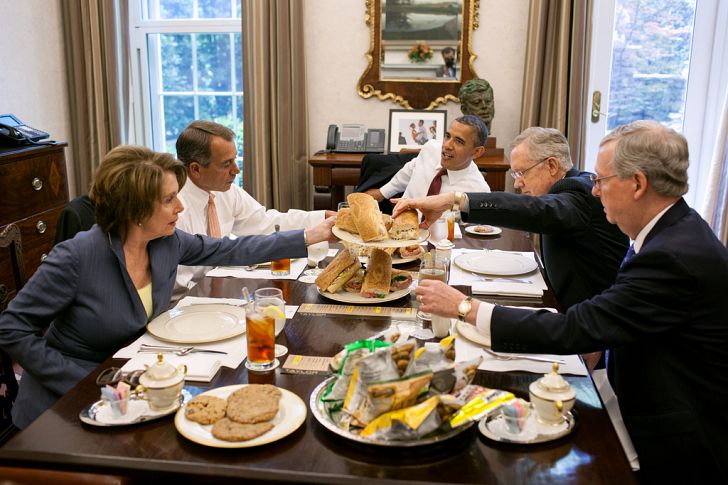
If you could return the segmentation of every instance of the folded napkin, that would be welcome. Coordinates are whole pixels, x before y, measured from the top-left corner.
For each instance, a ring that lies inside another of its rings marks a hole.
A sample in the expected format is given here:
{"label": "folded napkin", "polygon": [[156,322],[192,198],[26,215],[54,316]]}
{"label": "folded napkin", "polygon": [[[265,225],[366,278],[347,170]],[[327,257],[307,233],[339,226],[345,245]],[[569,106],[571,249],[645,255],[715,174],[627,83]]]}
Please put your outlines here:
{"label": "folded napkin", "polygon": [[[219,354],[190,354],[183,356],[178,356],[174,354],[164,353],[164,361],[176,367],[184,364],[187,368],[187,373],[185,379],[189,381],[210,382],[214,377],[218,371],[221,365],[220,357],[225,357]],[[143,369],[154,364],[157,358],[156,353],[142,353],[137,354],[122,366],[122,370],[126,372],[139,369]]]}
{"label": "folded napkin", "polygon": [[250,271],[245,270],[242,266],[217,267],[209,271],[205,276],[216,277],[230,277],[256,279],[270,279],[268,280],[281,279],[296,280],[307,266],[307,258],[297,258],[291,260],[291,266],[290,273],[285,276],[276,276],[272,275],[270,266],[259,267]]}
{"label": "folded napkin", "polygon": [[482,295],[497,295],[516,296],[539,297],[543,296],[543,290],[533,284],[498,281],[477,281],[472,284],[472,293]]}

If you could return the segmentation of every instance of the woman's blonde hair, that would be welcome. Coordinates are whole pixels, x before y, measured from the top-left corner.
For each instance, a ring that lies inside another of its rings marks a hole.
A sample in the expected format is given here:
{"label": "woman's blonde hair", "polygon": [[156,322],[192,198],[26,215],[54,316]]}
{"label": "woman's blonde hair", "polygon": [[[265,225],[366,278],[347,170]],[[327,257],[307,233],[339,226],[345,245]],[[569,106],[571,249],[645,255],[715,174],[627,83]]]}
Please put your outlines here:
{"label": "woman's blonde hair", "polygon": [[105,156],[95,174],[89,196],[95,206],[97,223],[103,231],[108,232],[116,229],[125,240],[127,223],[140,223],[152,215],[157,201],[161,200],[163,176],[165,172],[174,172],[180,189],[186,181],[187,175],[184,165],[170,154],[155,152],[145,147],[129,145],[120,145],[112,150]]}

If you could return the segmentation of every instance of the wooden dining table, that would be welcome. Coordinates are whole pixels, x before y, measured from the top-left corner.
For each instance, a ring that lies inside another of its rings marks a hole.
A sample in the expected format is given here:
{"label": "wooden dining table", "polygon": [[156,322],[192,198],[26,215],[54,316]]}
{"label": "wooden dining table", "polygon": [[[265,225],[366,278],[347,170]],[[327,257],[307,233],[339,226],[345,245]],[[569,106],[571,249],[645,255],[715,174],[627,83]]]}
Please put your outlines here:
{"label": "wooden dining table", "polygon": [[[0,448],[0,466],[50,469],[123,476],[131,483],[153,481],[234,483],[242,480],[306,483],[588,483],[637,483],[601,400],[590,376],[565,376],[576,391],[576,426],[570,434],[557,440],[539,444],[522,445],[494,442],[480,434],[476,425],[448,440],[421,447],[393,448],[365,444],[336,435],[321,425],[309,410],[303,424],[291,434],[275,442],[252,448],[224,449],[205,446],[186,439],[176,430],[173,416],[129,426],[95,427],[80,422],[79,412],[100,396],[95,380],[101,369],[122,365],[126,361],[110,358],[31,424]],[[397,322],[388,317],[373,317],[305,314],[299,311],[287,324],[277,340],[296,355],[333,357],[345,343],[370,337]],[[257,288],[274,286],[281,289],[287,304],[332,303],[319,295],[314,285],[292,280],[266,280],[206,277],[190,291],[190,296],[237,297],[245,285],[251,292]],[[265,373],[249,373],[243,364],[235,369],[223,367],[210,383],[185,383],[191,394],[222,386],[249,383],[270,383],[293,392],[308,404],[311,393],[327,376],[283,373],[281,368]],[[495,372],[479,370],[473,382],[491,388],[504,389],[528,400],[528,386],[541,375],[525,372]],[[534,250],[530,234],[506,229],[494,237],[463,237],[455,246],[526,251]],[[542,300],[524,302],[514,298],[487,298],[498,303],[537,306],[554,306],[553,294],[548,290]],[[382,306],[409,307],[415,302],[408,296]],[[470,287],[459,287],[466,294]]]}

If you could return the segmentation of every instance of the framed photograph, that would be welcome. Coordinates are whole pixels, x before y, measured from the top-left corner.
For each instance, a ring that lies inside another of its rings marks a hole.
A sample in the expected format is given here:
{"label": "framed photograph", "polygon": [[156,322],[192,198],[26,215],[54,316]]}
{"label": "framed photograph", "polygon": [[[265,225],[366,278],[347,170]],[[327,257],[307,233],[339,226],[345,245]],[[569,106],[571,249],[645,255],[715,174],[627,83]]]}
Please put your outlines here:
{"label": "framed photograph", "polygon": [[397,153],[403,149],[418,149],[428,141],[434,139],[443,140],[446,127],[447,110],[435,110],[421,111],[413,110],[391,109],[389,117],[389,140],[388,149],[389,153]]}

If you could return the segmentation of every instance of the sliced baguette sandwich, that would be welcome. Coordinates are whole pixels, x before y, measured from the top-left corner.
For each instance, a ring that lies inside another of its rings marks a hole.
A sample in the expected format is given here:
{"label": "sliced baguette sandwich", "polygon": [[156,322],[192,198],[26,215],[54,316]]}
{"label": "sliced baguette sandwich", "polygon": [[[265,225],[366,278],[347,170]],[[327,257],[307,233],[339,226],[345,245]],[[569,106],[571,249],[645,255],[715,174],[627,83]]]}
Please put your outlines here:
{"label": "sliced baguette sandwich", "polygon": [[388,237],[387,231],[383,221],[381,212],[377,203],[370,195],[363,193],[352,193],[347,197],[357,230],[363,242],[381,241]]}
{"label": "sliced baguette sandwich", "polygon": [[361,289],[361,296],[368,298],[383,298],[387,296],[390,290],[392,270],[392,260],[390,255],[386,252],[380,249],[374,248],[370,256],[365,277]]}
{"label": "sliced baguette sandwich", "polygon": [[358,230],[354,222],[353,215],[350,208],[343,208],[338,211],[336,216],[335,227],[339,228],[343,230],[351,233],[358,234]]}
{"label": "sliced baguette sandwich", "polygon": [[349,279],[361,268],[361,264],[356,256],[350,250],[345,248],[336,256],[316,279],[315,282],[320,291],[334,293],[340,290]]}
{"label": "sliced baguette sandwich", "polygon": [[389,235],[391,239],[404,240],[416,240],[419,236],[419,221],[417,211],[409,208],[393,219],[392,228],[389,231]]}

